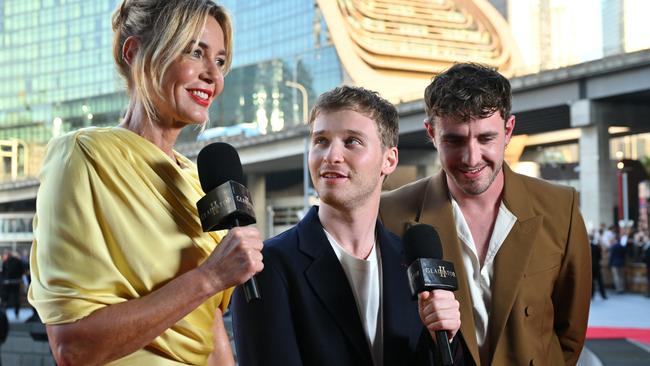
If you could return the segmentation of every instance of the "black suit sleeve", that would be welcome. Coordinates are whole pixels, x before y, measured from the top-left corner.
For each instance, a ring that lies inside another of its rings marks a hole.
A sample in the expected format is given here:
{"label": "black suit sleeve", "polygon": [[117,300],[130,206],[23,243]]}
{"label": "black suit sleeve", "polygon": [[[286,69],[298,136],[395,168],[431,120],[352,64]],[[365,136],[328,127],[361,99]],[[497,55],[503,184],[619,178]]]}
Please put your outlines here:
{"label": "black suit sleeve", "polygon": [[272,253],[264,253],[264,259],[265,269],[256,276],[261,293],[261,299],[247,304],[243,291],[239,288],[235,291],[231,308],[233,315],[233,326],[238,362],[240,366],[251,366],[264,365],[301,366],[302,362],[291,315],[291,307],[287,282],[274,263]]}

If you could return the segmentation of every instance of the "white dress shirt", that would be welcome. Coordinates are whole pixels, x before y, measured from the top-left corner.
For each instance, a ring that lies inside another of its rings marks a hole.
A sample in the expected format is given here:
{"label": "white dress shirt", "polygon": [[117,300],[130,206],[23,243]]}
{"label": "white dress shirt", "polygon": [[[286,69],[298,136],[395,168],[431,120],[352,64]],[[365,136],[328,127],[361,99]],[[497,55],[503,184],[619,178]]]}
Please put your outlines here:
{"label": "white dress shirt", "polygon": [[502,200],[489,243],[485,260],[481,268],[474,241],[469,227],[457,202],[451,198],[456,228],[459,239],[463,244],[461,250],[465,269],[467,274],[469,290],[473,304],[475,329],[482,364],[487,364],[489,354],[488,323],[492,296],[491,287],[495,258],[499,249],[505,240],[517,219],[506,207]]}

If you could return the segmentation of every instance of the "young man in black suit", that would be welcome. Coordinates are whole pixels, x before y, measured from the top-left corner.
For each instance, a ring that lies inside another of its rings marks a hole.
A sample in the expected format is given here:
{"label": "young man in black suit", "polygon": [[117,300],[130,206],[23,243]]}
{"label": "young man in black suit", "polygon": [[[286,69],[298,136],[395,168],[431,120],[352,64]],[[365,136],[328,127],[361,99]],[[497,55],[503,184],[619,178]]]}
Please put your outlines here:
{"label": "young man in black suit", "polygon": [[[238,359],[241,366],[260,365],[334,365],[341,366],[384,365],[426,365],[432,363],[433,356],[428,338],[435,330],[447,330],[451,340],[460,326],[459,305],[452,292],[437,290],[421,294],[417,302],[411,299],[400,239],[385,229],[377,219],[382,181],[395,170],[397,163],[398,114],[394,107],[375,93],[362,88],[343,86],[321,95],[311,113],[311,141],[309,155],[309,167],[313,184],[320,197],[321,205],[313,207],[295,227],[267,241],[263,252],[265,268],[257,277],[262,294],[261,301],[247,303],[241,291],[237,291],[233,299],[233,320]],[[452,346],[456,356],[462,356],[462,348],[455,341]]]}

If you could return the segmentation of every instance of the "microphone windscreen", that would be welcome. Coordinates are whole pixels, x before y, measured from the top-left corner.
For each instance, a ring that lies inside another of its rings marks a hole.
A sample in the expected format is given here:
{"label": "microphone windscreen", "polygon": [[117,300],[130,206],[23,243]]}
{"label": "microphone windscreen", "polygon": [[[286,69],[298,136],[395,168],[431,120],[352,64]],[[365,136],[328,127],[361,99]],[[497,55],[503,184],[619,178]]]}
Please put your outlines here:
{"label": "microphone windscreen", "polygon": [[424,224],[417,224],[408,228],[404,234],[402,239],[407,263],[409,264],[419,258],[425,258],[442,259],[443,255],[443,252],[440,238],[437,232],[432,226]]}
{"label": "microphone windscreen", "polygon": [[232,145],[221,142],[216,142],[203,147],[199,153],[197,159],[197,167],[200,181],[203,191],[207,193],[224,183],[230,180],[234,181],[243,185],[243,171],[239,156],[236,150]]}

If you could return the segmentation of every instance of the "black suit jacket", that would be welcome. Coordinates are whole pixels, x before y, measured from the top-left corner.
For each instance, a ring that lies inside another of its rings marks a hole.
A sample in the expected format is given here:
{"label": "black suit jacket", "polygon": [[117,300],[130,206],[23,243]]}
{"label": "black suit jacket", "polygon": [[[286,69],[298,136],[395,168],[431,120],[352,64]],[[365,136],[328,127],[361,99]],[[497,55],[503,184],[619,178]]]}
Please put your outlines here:
{"label": "black suit jacket", "polygon": [[[323,231],[318,215],[318,207],[313,207],[305,217],[293,228],[265,242],[265,247],[263,251],[265,269],[257,275],[262,300],[248,304],[242,290],[235,291],[232,305],[234,330],[238,361],[240,366],[261,365],[320,365],[355,366],[372,365],[370,350],[349,282]],[[382,267],[382,290],[384,365],[429,365],[432,356],[427,341],[428,334],[419,319],[417,301],[411,299],[406,272],[406,267],[402,259],[400,238],[387,231],[378,221],[377,235]]]}

